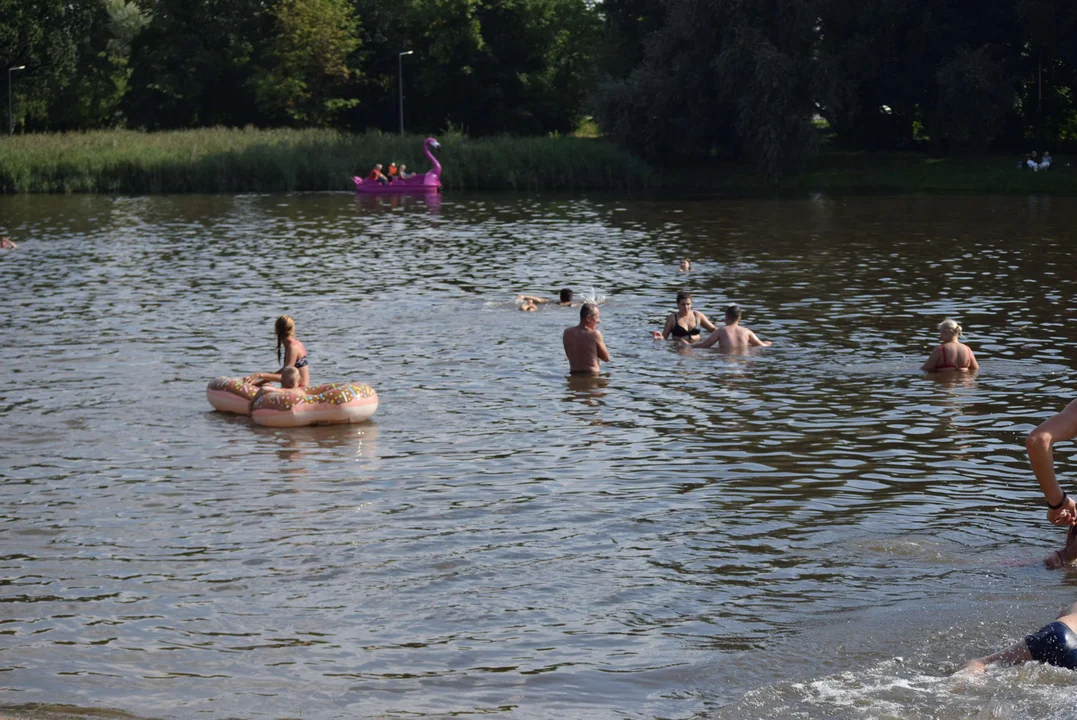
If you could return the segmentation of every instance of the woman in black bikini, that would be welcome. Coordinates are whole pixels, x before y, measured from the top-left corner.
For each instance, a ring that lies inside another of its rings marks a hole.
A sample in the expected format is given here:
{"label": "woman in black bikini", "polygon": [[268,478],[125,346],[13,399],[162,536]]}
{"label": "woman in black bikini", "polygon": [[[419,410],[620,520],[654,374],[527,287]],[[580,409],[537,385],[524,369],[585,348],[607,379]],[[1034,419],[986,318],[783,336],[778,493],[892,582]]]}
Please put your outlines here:
{"label": "woman in black bikini", "polygon": [[672,337],[689,343],[699,341],[704,329],[710,332],[717,328],[703,313],[692,310],[692,295],[684,290],[677,294],[677,302],[678,310],[667,317],[664,329],[660,332],[654,330],[653,335],[654,339],[667,339]]}
{"label": "woman in black bikini", "polygon": [[283,370],[288,367],[295,367],[300,373],[299,388],[310,387],[310,374],[305,347],[295,336],[295,324],[293,319],[288,315],[278,317],[275,323],[275,331],[277,339],[277,352],[278,362],[281,362],[281,351],[284,350],[282,368],[275,373],[256,372],[244,378],[244,382],[260,385],[267,382],[280,382]]}
{"label": "woman in black bikini", "polygon": [[942,344],[935,348],[920,370],[927,372],[954,371],[974,371],[978,369],[978,363],[971,349],[959,341],[962,331],[961,326],[955,321],[948,318],[937,326]]}

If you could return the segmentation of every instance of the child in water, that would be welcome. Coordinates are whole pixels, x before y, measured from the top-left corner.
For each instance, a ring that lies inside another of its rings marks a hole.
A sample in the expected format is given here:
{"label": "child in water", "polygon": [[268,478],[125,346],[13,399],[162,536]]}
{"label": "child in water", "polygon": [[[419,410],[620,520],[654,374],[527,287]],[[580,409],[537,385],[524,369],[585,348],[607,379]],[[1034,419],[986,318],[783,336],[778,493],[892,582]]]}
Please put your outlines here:
{"label": "child in water", "polygon": [[963,332],[961,326],[954,320],[947,318],[937,326],[942,344],[935,348],[920,370],[927,372],[958,371],[974,371],[978,369],[978,363],[971,349],[958,341]]}

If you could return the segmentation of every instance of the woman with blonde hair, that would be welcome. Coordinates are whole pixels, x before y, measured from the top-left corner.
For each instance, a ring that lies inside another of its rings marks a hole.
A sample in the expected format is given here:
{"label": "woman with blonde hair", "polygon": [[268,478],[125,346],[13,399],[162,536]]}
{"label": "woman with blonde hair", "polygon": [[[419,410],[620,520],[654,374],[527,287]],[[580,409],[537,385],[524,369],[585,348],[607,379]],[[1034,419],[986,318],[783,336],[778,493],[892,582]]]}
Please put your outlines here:
{"label": "woman with blonde hair", "polygon": [[[283,371],[289,367],[293,367],[299,371],[299,388],[310,387],[310,375],[305,347],[295,336],[295,322],[290,316],[284,315],[277,318],[275,325],[275,330],[277,341],[277,352],[278,362],[283,362],[282,367],[275,373],[256,372],[244,378],[245,382],[259,385],[268,382],[281,382]],[[281,357],[283,348],[283,361]]]}
{"label": "woman with blonde hair", "polygon": [[937,326],[942,344],[936,347],[920,370],[927,372],[960,371],[974,371],[978,369],[978,363],[971,349],[958,340],[962,335],[962,327],[952,319],[947,318]]}

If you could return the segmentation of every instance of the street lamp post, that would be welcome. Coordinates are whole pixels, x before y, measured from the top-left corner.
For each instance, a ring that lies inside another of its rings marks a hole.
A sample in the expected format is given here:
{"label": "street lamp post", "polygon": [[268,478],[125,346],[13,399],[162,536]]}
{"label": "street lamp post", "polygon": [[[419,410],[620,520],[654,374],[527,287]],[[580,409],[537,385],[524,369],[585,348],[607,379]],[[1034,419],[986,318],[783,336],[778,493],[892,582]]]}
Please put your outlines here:
{"label": "street lamp post", "polygon": [[19,66],[13,66],[8,68],[8,88],[9,110],[9,136],[13,136],[14,125],[12,95],[12,75],[13,71],[25,69],[25,65],[21,65]]}
{"label": "street lamp post", "polygon": [[399,110],[399,128],[401,137],[404,133],[403,104],[402,73],[402,56],[414,54],[412,50],[398,53],[398,88]]}

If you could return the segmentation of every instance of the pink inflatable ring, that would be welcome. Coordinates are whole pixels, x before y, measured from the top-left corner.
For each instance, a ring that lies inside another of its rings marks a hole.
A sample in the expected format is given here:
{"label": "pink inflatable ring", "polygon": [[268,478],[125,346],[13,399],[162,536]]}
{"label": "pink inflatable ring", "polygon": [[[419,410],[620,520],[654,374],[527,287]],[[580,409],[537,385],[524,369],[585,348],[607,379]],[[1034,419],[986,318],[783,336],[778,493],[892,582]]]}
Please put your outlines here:
{"label": "pink inflatable ring", "polygon": [[266,392],[257,397],[251,406],[251,400],[257,394],[258,388],[244,383],[240,378],[219,377],[211,381],[207,389],[207,399],[217,410],[247,414],[249,407],[252,420],[261,425],[275,427],[292,427],[322,424],[339,424],[363,422],[371,417],[378,407],[378,395],[371,386],[355,383],[330,383],[294,391]]}

